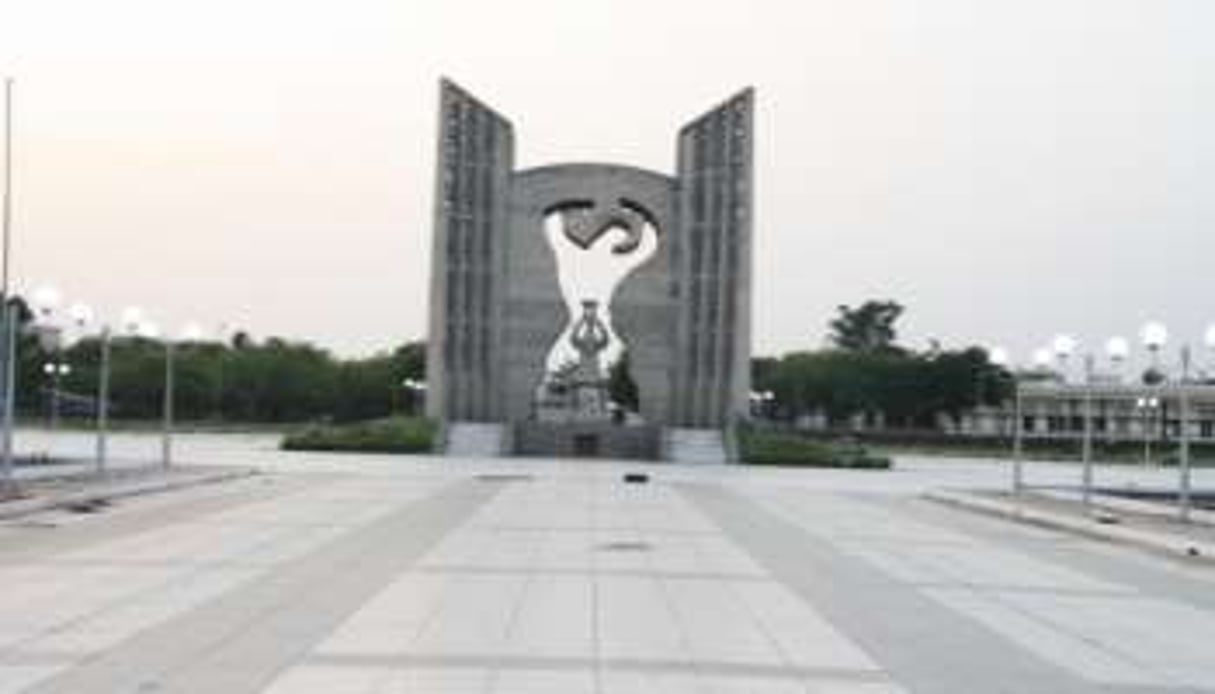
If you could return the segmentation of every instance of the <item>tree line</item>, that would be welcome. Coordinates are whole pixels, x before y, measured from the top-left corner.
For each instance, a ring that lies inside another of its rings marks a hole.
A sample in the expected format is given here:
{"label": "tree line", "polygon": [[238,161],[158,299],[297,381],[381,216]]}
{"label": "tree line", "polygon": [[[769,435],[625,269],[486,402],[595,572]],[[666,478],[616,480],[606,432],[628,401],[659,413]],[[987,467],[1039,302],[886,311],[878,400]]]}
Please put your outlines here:
{"label": "tree line", "polygon": [[[271,423],[317,420],[353,421],[383,417],[393,413],[421,413],[421,394],[404,386],[405,379],[425,379],[425,344],[417,341],[364,358],[342,358],[309,343],[273,337],[258,341],[241,331],[230,340],[177,342],[174,347],[174,410],[178,419],[196,421]],[[41,345],[29,313],[19,301],[21,319],[16,380],[17,407],[26,416],[48,415],[52,377],[44,372],[45,363],[67,363],[71,371],[60,378],[61,413],[92,414],[97,401],[101,349],[100,338],[89,336],[50,352]],[[161,416],[165,383],[165,343],[141,337],[116,335],[111,338],[110,377],[110,414],[117,419],[155,419]]]}
{"label": "tree line", "polygon": [[[905,310],[894,301],[869,301],[856,307],[840,306],[829,327],[828,348],[795,351],[779,356],[752,359],[752,388],[773,395],[761,403],[765,415],[788,420],[816,412],[839,426],[855,415],[881,414],[887,427],[932,428],[940,414],[956,416],[980,404],[1000,404],[1012,395],[1012,375],[991,361],[983,348],[913,350],[897,343],[897,322]],[[397,413],[421,414],[421,394],[404,386],[406,379],[425,380],[425,342],[413,341],[365,358],[341,358],[308,342],[271,337],[259,341],[239,332],[229,341],[177,342],[174,351],[174,408],[178,419],[196,421],[271,423],[324,420],[347,421],[374,419]],[[96,402],[101,346],[97,337],[81,339],[52,354],[40,346],[30,313],[18,299],[22,322],[17,370],[17,407],[26,416],[47,415],[51,378],[42,369],[50,360],[68,363],[72,370],[60,380],[61,411],[90,413]],[[161,342],[140,337],[111,337],[111,414],[118,419],[156,419],[162,414],[166,346]],[[636,411],[639,393],[625,353],[608,370],[612,399]]]}
{"label": "tree line", "polygon": [[987,351],[977,346],[948,351],[935,344],[920,352],[897,344],[897,322],[905,309],[894,301],[868,301],[858,307],[840,306],[836,317],[830,322],[829,345],[826,349],[793,352],[777,357],[752,360],[753,389],[772,393],[772,401],[762,403],[772,417],[791,420],[806,414],[823,414],[830,425],[842,425],[854,416],[881,415],[887,428],[933,428],[939,415],[957,416],[977,405],[996,405],[1006,402],[1013,392],[1013,374],[990,361]]}

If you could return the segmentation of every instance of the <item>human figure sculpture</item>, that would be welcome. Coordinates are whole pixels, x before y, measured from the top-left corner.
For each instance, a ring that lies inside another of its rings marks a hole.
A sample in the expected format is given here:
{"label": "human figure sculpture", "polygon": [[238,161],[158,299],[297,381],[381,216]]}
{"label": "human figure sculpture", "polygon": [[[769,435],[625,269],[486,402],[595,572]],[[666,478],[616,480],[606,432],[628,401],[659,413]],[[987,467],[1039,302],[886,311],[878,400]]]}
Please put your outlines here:
{"label": "human figure sculpture", "polygon": [[584,300],[582,314],[571,331],[570,342],[578,353],[578,363],[572,379],[572,414],[575,418],[585,420],[606,419],[609,415],[606,381],[601,370],[600,355],[610,342],[610,335],[597,313],[598,301]]}

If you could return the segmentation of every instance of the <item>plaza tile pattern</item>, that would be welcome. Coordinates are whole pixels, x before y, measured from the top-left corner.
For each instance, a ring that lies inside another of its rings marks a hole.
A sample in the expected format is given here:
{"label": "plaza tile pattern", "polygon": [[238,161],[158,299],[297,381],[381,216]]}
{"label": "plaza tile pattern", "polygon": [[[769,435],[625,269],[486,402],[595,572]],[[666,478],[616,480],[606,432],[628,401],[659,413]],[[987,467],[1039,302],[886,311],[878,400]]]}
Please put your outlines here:
{"label": "plaza tile pattern", "polygon": [[870,472],[859,485],[838,474],[655,467],[650,485],[623,484],[625,465],[540,463],[356,464],[330,459],[327,464],[206,489],[135,500],[98,517],[55,515],[0,526],[0,693],[247,692],[290,694],[498,693],[767,692],[893,694],[901,692],[1215,692],[1215,574],[1117,548],[934,507],[908,493],[905,479],[886,488]]}

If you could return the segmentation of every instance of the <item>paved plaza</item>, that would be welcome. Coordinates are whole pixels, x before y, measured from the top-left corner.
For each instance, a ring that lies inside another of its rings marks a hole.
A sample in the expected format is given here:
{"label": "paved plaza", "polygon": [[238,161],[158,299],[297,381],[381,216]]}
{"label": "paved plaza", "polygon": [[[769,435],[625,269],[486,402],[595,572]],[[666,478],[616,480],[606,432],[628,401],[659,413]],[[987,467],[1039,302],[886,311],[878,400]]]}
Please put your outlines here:
{"label": "paved plaza", "polygon": [[[1215,692],[1215,568],[962,512],[921,498],[924,489],[996,486],[1006,478],[1006,466],[976,462],[902,461],[895,472],[850,472],[535,461],[493,461],[276,453],[260,437],[186,440],[182,457],[260,466],[264,475],[122,501],[100,514],[45,513],[0,524],[0,692],[111,693],[127,692],[381,694],[400,692],[630,692],[950,692]],[[622,472],[643,468],[653,475],[648,485],[622,484]],[[1074,475],[1074,467],[1044,465],[1034,471],[1042,477]]]}

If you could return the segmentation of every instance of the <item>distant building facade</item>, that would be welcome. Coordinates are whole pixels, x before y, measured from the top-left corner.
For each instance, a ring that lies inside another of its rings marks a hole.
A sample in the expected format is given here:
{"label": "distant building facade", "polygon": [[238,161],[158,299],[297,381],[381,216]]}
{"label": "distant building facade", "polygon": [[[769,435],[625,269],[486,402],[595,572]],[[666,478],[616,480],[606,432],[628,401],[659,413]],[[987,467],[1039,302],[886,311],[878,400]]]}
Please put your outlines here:
{"label": "distant building facade", "polygon": [[[1095,442],[1106,443],[1176,440],[1182,433],[1182,387],[1189,412],[1185,425],[1191,441],[1215,443],[1215,385],[1206,383],[1181,385],[1153,386],[1107,383],[1094,384],[1090,387],[1053,381],[1021,383],[1020,412],[1021,435],[1028,440],[1080,440],[1085,432],[1086,391],[1091,398],[1092,434]],[[1010,438],[1015,434],[1017,411],[1015,400],[1011,399],[1000,406],[982,406],[956,416],[938,415],[933,433],[960,438]],[[824,413],[814,413],[800,417],[796,426],[809,431],[845,430],[859,434],[872,433],[892,434],[898,431],[887,427],[882,412],[856,414],[842,425],[830,425]]]}

